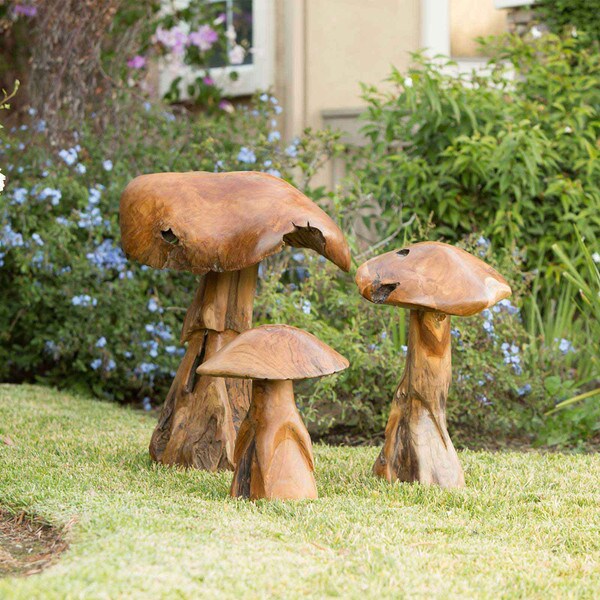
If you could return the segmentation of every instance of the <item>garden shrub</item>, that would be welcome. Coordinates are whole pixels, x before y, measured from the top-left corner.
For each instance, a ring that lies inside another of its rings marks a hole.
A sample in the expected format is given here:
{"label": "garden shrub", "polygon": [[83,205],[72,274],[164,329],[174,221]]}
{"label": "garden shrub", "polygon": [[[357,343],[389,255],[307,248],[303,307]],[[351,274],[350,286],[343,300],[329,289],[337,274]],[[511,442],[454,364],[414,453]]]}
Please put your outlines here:
{"label": "garden shrub", "polygon": [[553,31],[557,33],[563,33],[565,29],[575,27],[577,31],[584,31],[589,34],[590,38],[596,41],[600,41],[600,2],[599,0],[536,0],[533,9],[537,17]]}
{"label": "garden shrub", "polygon": [[[310,331],[334,347],[350,360],[350,368],[336,376],[305,382],[297,387],[297,399],[312,433],[340,440],[368,438],[382,434],[386,424],[390,403],[403,371],[406,348],[408,311],[390,306],[373,305],[359,296],[351,274],[344,274],[317,256],[303,251],[289,254],[284,263],[280,258],[270,262],[256,306],[258,320],[262,322],[285,322]],[[499,269],[511,283],[515,296],[480,315],[469,318],[454,317],[452,321],[453,349],[453,377],[447,408],[452,435],[458,444],[476,441],[493,444],[493,440],[532,435],[541,421],[542,413],[553,406],[553,398],[544,387],[544,380],[553,373],[567,374],[566,355],[571,353],[571,347],[554,353],[543,369],[531,370],[530,338],[522,322],[519,305],[528,285],[528,277],[519,269],[519,262],[511,253],[499,251],[494,257],[488,239],[470,239],[461,245]],[[299,283],[295,278],[299,271],[301,277],[311,274]]]}
{"label": "garden shrub", "polygon": [[558,266],[550,247],[559,239],[572,250],[576,248],[573,224],[594,245],[600,226],[600,165],[597,141],[600,134],[600,55],[582,36],[561,38],[548,33],[536,40],[509,36],[489,39],[483,50],[491,57],[485,73],[455,75],[449,62],[440,70],[440,59],[431,60],[415,54],[413,67],[406,74],[393,70],[386,91],[364,85],[364,97],[368,104],[364,131],[371,143],[357,157],[352,169],[355,179],[349,190],[369,227],[374,226],[380,239],[393,233],[415,213],[424,222],[430,218],[434,225],[432,236],[453,242],[477,230],[490,239],[494,247],[526,249],[526,270],[540,269],[546,278],[544,289],[551,298],[562,267]]}
{"label": "garden shrub", "polygon": [[161,403],[180,358],[179,330],[197,282],[190,274],[153,270],[126,260],[119,243],[118,209],[120,194],[130,179],[147,172],[205,170],[210,171],[261,170],[293,180],[293,172],[306,184],[325,157],[336,151],[336,137],[328,132],[310,133],[284,145],[275,122],[280,109],[276,99],[264,93],[250,106],[212,118],[179,116],[147,103],[130,113],[126,128],[107,128],[102,137],[91,133],[94,123],[84,125],[71,144],[63,148],[46,145],[43,135],[44,124],[33,115],[31,125],[14,128],[4,140],[1,158],[7,179],[5,192],[0,198],[0,287],[3,291],[0,307],[0,381],[32,380],[94,392],[98,396],[122,400],[148,398]]}

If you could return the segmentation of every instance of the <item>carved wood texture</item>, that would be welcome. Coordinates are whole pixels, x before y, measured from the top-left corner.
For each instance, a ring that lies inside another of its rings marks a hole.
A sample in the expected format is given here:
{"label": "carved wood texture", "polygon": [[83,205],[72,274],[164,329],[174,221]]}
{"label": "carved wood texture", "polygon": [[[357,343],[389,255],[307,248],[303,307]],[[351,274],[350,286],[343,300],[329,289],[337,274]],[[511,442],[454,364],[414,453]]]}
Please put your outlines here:
{"label": "carved wood texture", "polygon": [[257,269],[256,265],[240,271],[217,273],[211,272],[202,278],[192,303],[184,320],[181,341],[188,342],[188,347],[169,391],[150,443],[150,453],[153,460],[167,464],[175,464],[207,470],[233,469],[236,432],[247,413],[251,391],[250,380],[217,377],[196,374],[197,367],[234,339],[241,332],[251,327],[253,302],[256,283]]}
{"label": "carved wood texture", "polygon": [[311,440],[295,404],[292,381],[272,381],[254,380],[251,407],[239,431],[235,451],[235,469],[231,490],[231,496],[253,499],[308,499],[317,497]]}
{"label": "carved wood texture", "polygon": [[384,446],[374,466],[374,473],[391,482],[397,480],[409,482],[416,481],[426,484],[437,484],[445,488],[464,487],[464,476],[458,457],[448,433],[446,423],[446,403],[451,377],[450,317],[439,313],[420,310],[410,310],[410,318],[408,352],[405,372],[395,394],[385,434]]}

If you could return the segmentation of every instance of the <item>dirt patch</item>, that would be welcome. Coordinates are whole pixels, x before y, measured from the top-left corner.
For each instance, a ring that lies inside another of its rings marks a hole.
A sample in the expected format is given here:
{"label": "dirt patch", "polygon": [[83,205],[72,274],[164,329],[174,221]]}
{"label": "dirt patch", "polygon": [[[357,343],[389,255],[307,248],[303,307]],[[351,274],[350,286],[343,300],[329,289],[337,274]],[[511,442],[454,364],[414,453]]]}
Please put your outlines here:
{"label": "dirt patch", "polygon": [[55,562],[68,545],[65,539],[66,528],[59,529],[51,526],[39,519],[30,516],[23,512],[16,515],[0,509],[0,577],[15,576],[29,576],[40,572]]}

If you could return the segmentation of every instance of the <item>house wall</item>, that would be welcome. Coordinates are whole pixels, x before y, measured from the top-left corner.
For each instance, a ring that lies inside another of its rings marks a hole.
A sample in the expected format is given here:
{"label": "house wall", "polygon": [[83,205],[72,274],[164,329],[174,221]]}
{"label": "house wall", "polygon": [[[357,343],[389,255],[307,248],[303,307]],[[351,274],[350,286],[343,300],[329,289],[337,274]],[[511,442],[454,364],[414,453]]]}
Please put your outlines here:
{"label": "house wall", "polygon": [[505,12],[496,8],[493,0],[450,0],[450,40],[451,56],[456,57],[474,57],[479,55],[476,37],[493,35],[497,35],[507,31],[507,22]]}

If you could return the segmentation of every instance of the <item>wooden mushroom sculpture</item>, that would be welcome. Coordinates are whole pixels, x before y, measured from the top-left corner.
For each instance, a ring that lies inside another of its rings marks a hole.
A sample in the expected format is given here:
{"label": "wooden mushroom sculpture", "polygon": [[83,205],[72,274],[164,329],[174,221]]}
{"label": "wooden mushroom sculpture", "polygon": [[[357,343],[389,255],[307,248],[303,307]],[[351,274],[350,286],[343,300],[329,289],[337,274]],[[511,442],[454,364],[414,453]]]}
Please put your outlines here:
{"label": "wooden mushroom sculpture", "polygon": [[230,494],[234,497],[280,499],[317,498],[317,491],[313,473],[314,469],[311,440],[294,401],[293,380],[319,377],[340,371],[348,367],[348,360],[309,333],[294,327],[283,325],[264,325],[244,332],[197,368],[201,375],[252,379],[252,399],[248,413],[239,430],[235,447],[235,470]]}
{"label": "wooden mushroom sculpture", "polygon": [[505,279],[491,267],[467,252],[444,243],[422,242],[378,256],[361,265],[356,274],[356,282],[361,294],[372,303],[393,305],[410,309],[408,348],[405,372],[395,394],[385,434],[385,444],[374,466],[374,474],[391,481],[417,481],[449,488],[464,486],[464,475],[456,453],[447,431],[445,406],[451,378],[451,356],[450,315],[471,316],[511,295],[511,290]]}
{"label": "wooden mushroom sculpture", "polygon": [[209,470],[233,468],[233,454],[236,431],[246,414],[250,399],[250,382],[237,379],[196,375],[196,368],[241,332],[251,327],[258,263],[287,245],[313,249],[347,272],[350,266],[349,248],[343,234],[327,214],[302,193],[281,179],[263,173],[247,172],[220,173],[190,172],[141,175],[131,181],[121,196],[120,221],[123,249],[128,257],[155,268],[183,270],[203,276],[184,320],[181,341],[189,344],[169,391],[150,444],[150,454],[154,460],[167,464],[177,464]]}

